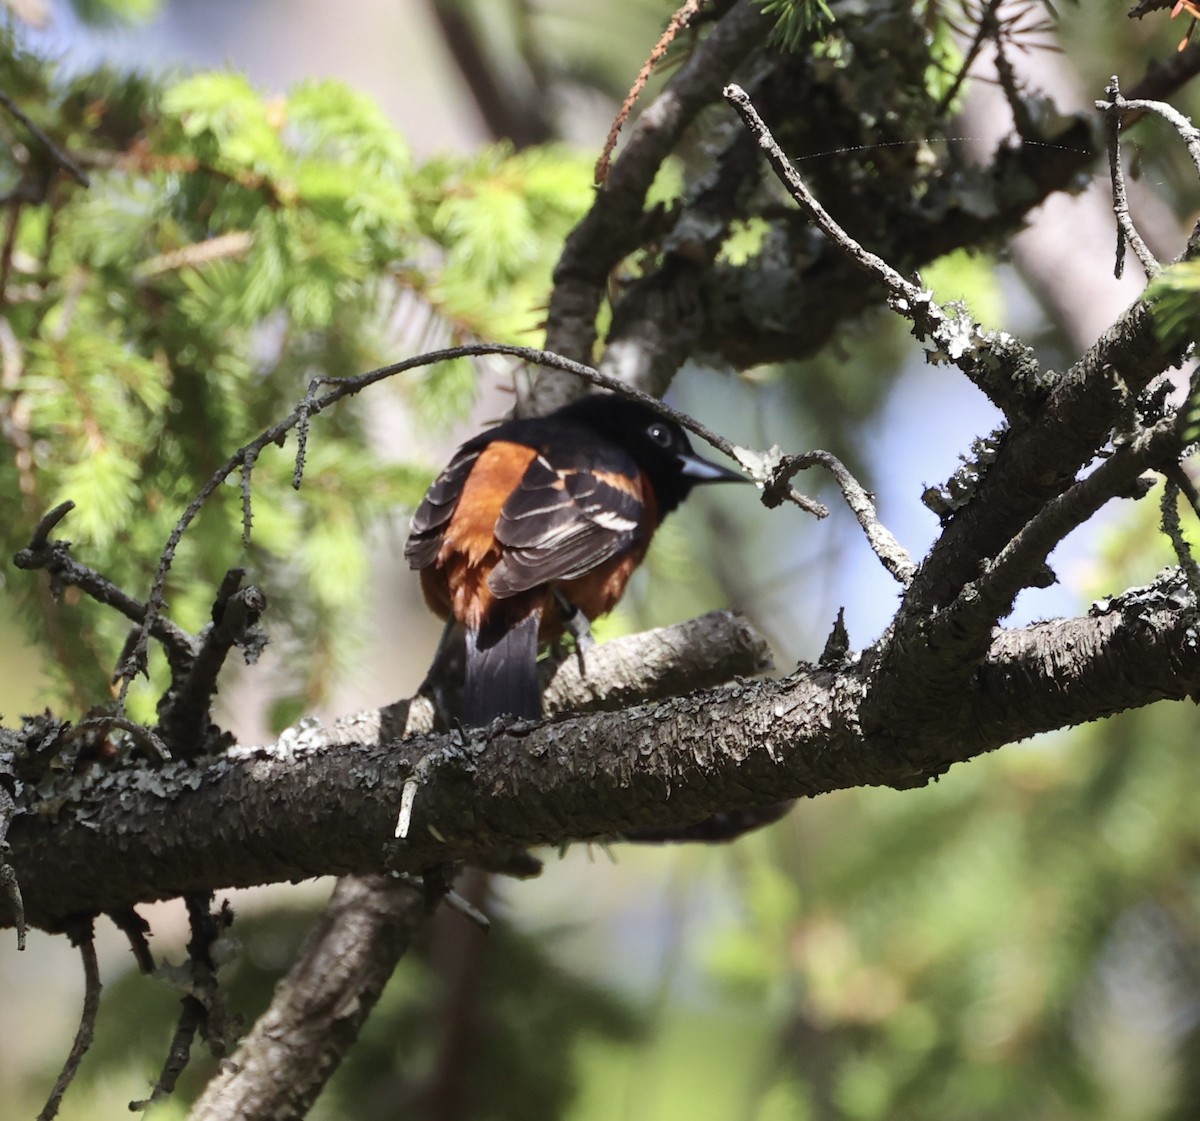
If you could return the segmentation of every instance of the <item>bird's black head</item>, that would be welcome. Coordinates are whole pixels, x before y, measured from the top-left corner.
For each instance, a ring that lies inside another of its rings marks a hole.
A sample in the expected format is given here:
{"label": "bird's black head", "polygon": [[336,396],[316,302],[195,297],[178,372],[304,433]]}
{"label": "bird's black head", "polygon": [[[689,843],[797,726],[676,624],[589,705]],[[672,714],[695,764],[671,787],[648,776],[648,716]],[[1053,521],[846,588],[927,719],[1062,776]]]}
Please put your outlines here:
{"label": "bird's black head", "polygon": [[677,507],[697,484],[728,481],[748,482],[744,475],[709,461],[696,454],[685,431],[676,423],[637,401],[605,393],[587,395],[558,410],[555,415],[572,422],[585,425],[627,450],[649,478],[654,490],[661,518]]}

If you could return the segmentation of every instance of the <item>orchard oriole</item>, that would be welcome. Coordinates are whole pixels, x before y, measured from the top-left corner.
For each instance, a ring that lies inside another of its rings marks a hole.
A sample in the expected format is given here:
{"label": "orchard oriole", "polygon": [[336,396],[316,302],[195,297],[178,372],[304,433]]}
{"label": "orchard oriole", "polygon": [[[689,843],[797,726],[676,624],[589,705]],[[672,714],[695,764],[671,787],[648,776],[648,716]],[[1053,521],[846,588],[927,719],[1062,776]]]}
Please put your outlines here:
{"label": "orchard oriole", "polygon": [[426,602],[440,618],[457,620],[466,630],[466,663],[462,720],[466,726],[482,726],[504,713],[537,720],[542,714],[535,662],[539,643],[558,638],[577,612],[589,620],[612,610],[644,556],[657,526],[700,482],[747,481],[742,475],[697,456],[682,428],[641,403],[608,394],[591,394],[543,417],[508,421],[463,444],[431,486],[414,516],[404,555],[419,573]]}

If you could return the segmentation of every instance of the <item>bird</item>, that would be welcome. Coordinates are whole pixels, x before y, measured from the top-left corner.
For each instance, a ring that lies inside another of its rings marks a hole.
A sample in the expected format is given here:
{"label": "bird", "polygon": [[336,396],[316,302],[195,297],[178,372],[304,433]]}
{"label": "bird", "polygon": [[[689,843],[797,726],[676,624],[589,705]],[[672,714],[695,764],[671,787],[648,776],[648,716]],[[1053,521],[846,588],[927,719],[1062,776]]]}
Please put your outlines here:
{"label": "bird", "polygon": [[641,402],[610,393],[590,393],[541,417],[509,420],[463,443],[436,478],[413,515],[404,553],[410,567],[418,572],[425,602],[437,616],[465,630],[466,661],[460,722],[465,728],[485,727],[501,714],[535,721],[543,717],[536,665],[539,647],[571,630],[581,642],[588,636],[587,623],[613,609],[634,571],[642,563],[657,527],[699,484],[748,480],[744,475],[698,456],[681,426]]}

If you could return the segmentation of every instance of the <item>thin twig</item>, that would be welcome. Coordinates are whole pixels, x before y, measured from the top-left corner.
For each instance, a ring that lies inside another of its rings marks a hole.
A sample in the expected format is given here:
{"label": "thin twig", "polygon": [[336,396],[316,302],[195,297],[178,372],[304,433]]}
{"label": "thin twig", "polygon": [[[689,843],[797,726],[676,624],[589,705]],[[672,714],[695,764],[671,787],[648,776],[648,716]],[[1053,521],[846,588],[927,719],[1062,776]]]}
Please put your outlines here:
{"label": "thin twig", "polygon": [[217,977],[217,965],[212,952],[214,946],[233,922],[233,912],[228,900],[224,900],[217,910],[212,909],[212,893],[189,893],[184,896],[193,935],[188,944],[188,952],[195,979],[195,993],[202,1003],[205,1015],[201,1025],[201,1029],[213,1057],[221,1060],[228,1052],[228,1019]]}
{"label": "thin twig", "polygon": [[[1132,219],[1126,194],[1120,151],[1119,137],[1124,117],[1118,112],[1107,114],[1107,145],[1112,187],[1113,207],[1118,226],[1118,234],[1114,274],[1118,280],[1123,276],[1125,249],[1127,245],[1132,247],[1139,260],[1148,279],[1152,279],[1160,273],[1161,267],[1149,248],[1141,237]],[[1105,91],[1111,104],[1121,97],[1117,75],[1113,75]]]}
{"label": "thin twig", "polygon": [[1178,455],[1179,440],[1175,418],[1167,418],[1144,432],[1131,442],[1120,447],[1095,470],[1049,502],[1020,530],[988,566],[980,578],[968,585],[943,616],[948,626],[959,625],[955,616],[965,611],[974,615],[982,612],[993,620],[1007,612],[1019,591],[1028,584],[1027,574],[1042,565],[1050,553],[1067,534],[1088,520],[1112,498],[1128,495],[1142,473],[1150,468],[1160,469]]}
{"label": "thin twig", "polygon": [[1151,112],[1158,114],[1174,127],[1184,142],[1198,174],[1200,176],[1200,130],[1193,126],[1189,119],[1167,103],[1144,99],[1127,100],[1117,92],[1106,101],[1098,100],[1094,103],[1096,108],[1106,114],[1114,114],[1123,115],[1128,113]]}
{"label": "thin twig", "polygon": [[609,173],[612,152],[620,132],[653,71],[679,33],[687,27],[700,8],[704,0],[687,0],[684,4],[672,14],[665,30],[645,61],[624,100],[611,126],[600,156],[595,167],[594,180],[597,186],[603,186]]}
{"label": "thin twig", "polygon": [[[486,933],[491,929],[491,921],[487,915],[456,890],[447,888],[444,897],[444,903],[451,909],[459,913],[471,923]],[[420,876],[409,873],[395,873],[394,878],[417,890],[423,890],[424,885]],[[478,872],[483,872],[477,868],[472,870]]]}
{"label": "thin twig", "polygon": [[149,758],[159,763],[170,761],[173,755],[164,741],[151,729],[118,713],[102,713],[80,721],[78,728],[116,728],[129,734],[144,751]]}
{"label": "thin twig", "polygon": [[146,919],[132,907],[107,913],[109,918],[126,936],[140,972],[150,976],[155,970],[155,965],[147,938],[150,931],[150,926]]}
{"label": "thin twig", "polygon": [[879,520],[872,496],[863,488],[839,459],[828,452],[816,450],[802,455],[785,457],[775,470],[773,478],[764,489],[763,502],[769,507],[778,505],[786,495],[790,480],[798,472],[812,466],[820,465],[832,474],[840,489],[847,504],[856,517],[866,536],[869,545],[889,573],[905,587],[910,583],[917,567],[889,530]]}
{"label": "thin twig", "polygon": [[1200,567],[1190,547],[1184,538],[1178,505],[1178,501],[1181,491],[1177,482],[1168,479],[1163,492],[1160,505],[1162,530],[1170,541],[1193,596],[1200,602]]}
{"label": "thin twig", "polygon": [[23,900],[17,875],[12,866],[6,863],[0,863],[0,889],[14,916],[14,924],[17,934],[17,951],[24,951],[26,947],[26,924]]}
{"label": "thin twig", "polygon": [[81,168],[44,130],[28,117],[4,90],[0,88],[0,102],[46,149],[57,164],[85,188],[90,187],[90,180]]}
{"label": "thin twig", "polygon": [[1187,501],[1194,515],[1200,519],[1200,494],[1181,463],[1164,468],[1164,476],[1176,485]]}
{"label": "thin twig", "polygon": [[94,942],[94,928],[92,919],[80,920],[75,929],[69,932],[72,944],[79,948],[84,971],[85,989],[80,1022],[72,1047],[44,1108],[36,1121],[51,1121],[56,1116],[64,1094],[75,1077],[84,1056],[92,1043],[100,998],[101,984]]}
{"label": "thin twig", "polygon": [[[683,413],[664,405],[661,401],[591,367],[545,350],[511,345],[472,343],[422,354],[363,374],[345,378],[314,377],[305,397],[293,413],[239,449],[206,481],[178,520],[162,550],[140,629],[113,676],[121,682],[120,701],[124,700],[129,684],[145,665],[147,635],[160,626],[164,587],[180,540],[207,500],[235,470],[243,470],[243,488],[246,484],[246,472],[264,448],[274,443],[282,446],[289,431],[307,426],[310,419],[333,405],[378,382],[418,367],[461,357],[504,355],[576,375],[598,386],[637,400],[682,426],[735,459],[736,451],[729,441]],[[293,485],[299,488],[303,465],[298,453]],[[318,388],[332,385],[330,391],[317,397]]]}
{"label": "thin twig", "polygon": [[948,311],[935,303],[932,293],[910,282],[879,256],[865,249],[838,224],[819,203],[781,149],[743,89],[732,83],[722,93],[755,137],[768,162],[795,201],[846,256],[883,284],[889,293],[889,306],[911,322],[915,337],[927,342],[927,354],[931,361],[951,361],[1010,416],[1025,405],[1028,392],[1039,390],[1042,382],[1035,353],[1005,332],[985,332],[958,306]]}
{"label": "thin twig", "polygon": [[211,894],[196,893],[185,895],[192,935],[188,945],[189,962],[193,989],[182,998],[182,1009],[162,1068],[148,1099],[129,1102],[130,1111],[142,1111],[170,1096],[190,1059],[192,1045],[198,1031],[205,1035],[216,1058],[223,1058],[226,1052],[224,1015],[211,948],[221,932],[232,920],[227,904],[215,915],[211,910]]}
{"label": "thin twig", "polygon": [[986,41],[993,36],[995,27],[995,12],[1002,0],[990,0],[981,14],[969,47],[951,85],[940,100],[933,114],[934,119],[941,118],[949,108],[957,95],[968,75],[969,70],[976,60]]}
{"label": "thin twig", "polygon": [[254,585],[239,589],[246,570],[236,567],[227,573],[217,594],[212,611],[212,625],[203,631],[199,649],[186,675],[174,679],[166,703],[160,703],[159,727],[163,738],[171,744],[177,757],[191,759],[220,750],[225,737],[211,720],[212,697],[216,694],[218,677],[231,651],[237,646],[245,648],[250,661],[255,660],[265,641],[265,635],[255,628],[266,606],[266,595]]}
{"label": "thin twig", "polygon": [[45,569],[50,575],[52,589],[56,595],[64,586],[75,586],[101,604],[114,608],[134,623],[138,623],[162,644],[173,667],[186,665],[195,655],[195,644],[193,638],[171,621],[158,615],[148,615],[146,606],[123,591],[106,578],[69,555],[70,542],[50,539],[50,534],[76,504],[67,500],[49,511],[36,526],[28,546],[14,554],[13,561],[16,567],[28,570]]}
{"label": "thin twig", "polygon": [[250,543],[253,517],[252,512],[252,497],[251,480],[258,453],[254,452],[247,454],[241,468],[239,481],[242,501],[242,541],[243,547],[248,547]]}
{"label": "thin twig", "polygon": [[203,1005],[196,997],[187,994],[181,1001],[183,1007],[169,1046],[164,1064],[148,1098],[129,1102],[129,1111],[142,1112],[170,1096],[190,1059],[192,1043],[204,1017]]}
{"label": "thin twig", "polygon": [[918,286],[906,280],[883,259],[865,249],[839,226],[813,195],[787,158],[753,105],[747,93],[738,85],[730,84],[723,90],[723,95],[755,136],[768,162],[794,199],[813,219],[819,228],[852,260],[883,283],[894,298],[899,297],[913,304],[929,298]]}
{"label": "thin twig", "polygon": [[996,55],[995,64],[999,83],[1013,116],[1013,122],[1018,136],[1025,141],[1039,142],[1040,135],[1033,115],[1019,87],[1017,75],[1005,50],[1003,38],[997,27],[994,37]]}

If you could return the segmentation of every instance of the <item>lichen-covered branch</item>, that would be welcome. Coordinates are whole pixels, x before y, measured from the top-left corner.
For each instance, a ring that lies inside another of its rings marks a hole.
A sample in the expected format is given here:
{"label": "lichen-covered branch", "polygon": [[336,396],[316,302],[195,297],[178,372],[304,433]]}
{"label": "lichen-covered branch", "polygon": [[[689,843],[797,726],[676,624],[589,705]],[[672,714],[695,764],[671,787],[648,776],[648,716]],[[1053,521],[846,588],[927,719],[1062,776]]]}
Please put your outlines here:
{"label": "lichen-covered branch", "polygon": [[[718,98],[721,87],[756,44],[765,40],[772,22],[755,0],[738,0],[710,31],[652,104],[640,115],[592,208],[569,237],[557,266],[547,320],[547,348],[580,361],[590,360],[596,338],[596,317],[606,291],[610,270],[639,245],[645,197],[661,166],[699,112]],[[575,386],[560,379],[542,378],[536,390],[535,411],[546,411],[568,398]]]}
{"label": "lichen-covered branch", "polygon": [[[344,742],[316,727],[268,746],[239,748],[214,761],[94,775],[78,784],[55,820],[26,816],[15,821],[10,836],[31,922],[45,926],[78,909],[116,909],[138,901],[190,891],[349,872],[417,871],[444,863],[481,860],[492,850],[615,836],[644,827],[682,827],[719,812],[860,785],[916,786],[958,762],[1044,730],[1085,722],[1165,697],[1185,698],[1200,690],[1200,652],[1193,639],[1195,605],[1185,583],[1174,573],[1096,615],[997,635],[974,675],[989,688],[962,689],[895,723],[861,721],[871,683],[871,654],[838,669],[806,669],[779,681],[742,682],[662,703],[629,708],[618,722],[603,714],[562,717],[539,725],[511,724],[484,735],[423,736],[399,742]],[[392,840],[401,791],[420,760],[423,772],[408,840]],[[0,921],[12,922],[10,910],[0,903]]]}
{"label": "lichen-covered branch", "polygon": [[751,131],[770,164],[796,202],[846,257],[882,284],[892,308],[911,321],[916,338],[926,342],[931,359],[952,362],[1007,413],[1021,413],[1027,406],[1026,395],[1041,385],[1038,364],[1032,350],[1003,332],[983,332],[962,309],[952,316],[932,300],[932,293],[905,279],[897,270],[850,236],[823,207],[789,161],[743,89],[731,84],[722,94]]}

